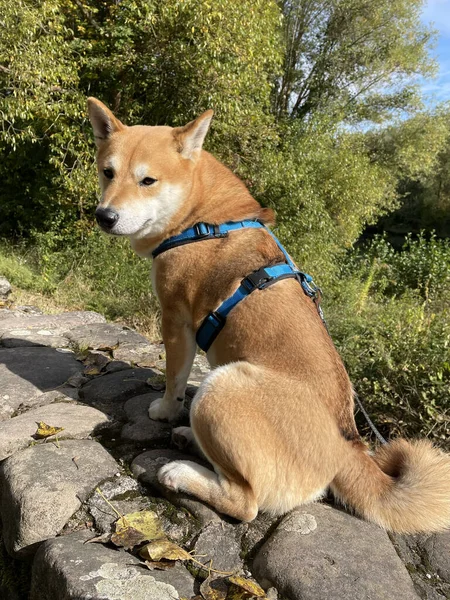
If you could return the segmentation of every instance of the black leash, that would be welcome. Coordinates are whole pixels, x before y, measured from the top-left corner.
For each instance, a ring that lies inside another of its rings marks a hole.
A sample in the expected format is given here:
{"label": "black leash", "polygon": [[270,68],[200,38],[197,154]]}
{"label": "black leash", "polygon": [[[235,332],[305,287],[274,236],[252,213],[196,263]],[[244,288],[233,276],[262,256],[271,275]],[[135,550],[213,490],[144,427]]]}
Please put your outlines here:
{"label": "black leash", "polygon": [[355,391],[354,393],[354,397],[359,408],[366,420],[368,424],[377,438],[380,442],[383,445],[387,443],[385,439],[380,433],[373,423],[361,402]]}

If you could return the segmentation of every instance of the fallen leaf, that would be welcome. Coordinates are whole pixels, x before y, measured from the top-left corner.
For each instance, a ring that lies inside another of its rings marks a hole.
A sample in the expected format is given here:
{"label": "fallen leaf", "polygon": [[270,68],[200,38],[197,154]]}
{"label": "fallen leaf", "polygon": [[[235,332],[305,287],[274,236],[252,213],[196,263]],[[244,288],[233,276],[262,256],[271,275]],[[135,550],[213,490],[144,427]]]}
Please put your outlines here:
{"label": "fallen leaf", "polygon": [[156,539],[143,547],[139,552],[140,556],[146,560],[155,561],[159,561],[163,559],[175,561],[178,560],[192,560],[192,556],[181,547],[165,538],[166,539]]}
{"label": "fallen leaf", "polygon": [[92,365],[85,368],[84,373],[84,375],[93,376],[97,375],[101,373],[101,369],[100,367],[96,365]]}
{"label": "fallen leaf", "polygon": [[56,434],[64,430],[65,429],[61,427],[51,426],[43,422],[37,422],[38,427],[36,433],[34,434],[36,438],[47,438]]}
{"label": "fallen leaf", "polygon": [[261,598],[266,598],[265,592],[257,583],[239,576],[233,575],[228,578],[228,581],[231,585],[227,596],[227,600],[243,600],[254,597]]}
{"label": "fallen leaf", "polygon": [[164,532],[158,517],[153,511],[141,511],[125,515],[117,520],[115,524],[115,531],[110,540],[116,545],[128,549],[150,540],[155,540],[164,537]]}
{"label": "fallen leaf", "polygon": [[227,597],[228,587],[224,579],[215,577],[211,574],[204,580],[200,586],[200,591],[201,595],[204,600],[225,600]]}
{"label": "fallen leaf", "polygon": [[149,570],[168,570],[174,567],[176,563],[172,561],[145,561],[145,564]]}
{"label": "fallen leaf", "polygon": [[146,383],[150,386],[157,385],[162,385],[166,383],[166,376],[163,374],[157,374],[147,379]]}

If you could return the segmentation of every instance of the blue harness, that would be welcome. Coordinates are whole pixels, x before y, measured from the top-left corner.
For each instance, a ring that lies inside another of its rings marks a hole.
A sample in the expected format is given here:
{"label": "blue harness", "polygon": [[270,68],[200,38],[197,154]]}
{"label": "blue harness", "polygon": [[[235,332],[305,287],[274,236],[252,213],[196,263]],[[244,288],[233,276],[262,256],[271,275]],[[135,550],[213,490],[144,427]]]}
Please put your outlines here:
{"label": "blue harness", "polygon": [[237,290],[219,306],[216,310],[209,313],[200,326],[196,335],[196,341],[199,347],[206,352],[210,347],[226,323],[226,317],[234,307],[256,289],[264,289],[280,280],[288,278],[294,278],[298,280],[305,294],[314,300],[320,317],[326,326],[323,314],[319,303],[321,294],[320,289],[315,286],[311,276],[297,269],[286,251],[274,234],[258,221],[245,220],[238,222],[230,222],[218,225],[212,225],[204,223],[199,223],[181,233],[166,240],[152,252],[153,258],[172,248],[194,242],[227,237],[230,231],[248,228],[262,228],[270,234],[285,257],[286,263],[263,267],[251,273],[242,280]]}

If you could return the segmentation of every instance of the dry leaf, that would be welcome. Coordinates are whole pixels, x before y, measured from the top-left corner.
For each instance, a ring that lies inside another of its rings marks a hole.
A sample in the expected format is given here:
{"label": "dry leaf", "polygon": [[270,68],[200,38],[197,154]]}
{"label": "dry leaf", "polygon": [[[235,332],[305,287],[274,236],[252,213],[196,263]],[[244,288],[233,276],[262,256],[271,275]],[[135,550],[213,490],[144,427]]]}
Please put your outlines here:
{"label": "dry leaf", "polygon": [[115,532],[110,539],[116,546],[123,546],[126,550],[147,541],[161,538],[165,535],[158,517],[153,511],[142,511],[128,514],[118,519],[115,524]]}
{"label": "dry leaf", "polygon": [[96,365],[94,365],[86,367],[83,374],[89,376],[93,376],[98,375],[101,373],[101,369],[100,367]]}
{"label": "dry leaf", "polygon": [[178,560],[192,560],[192,556],[186,551],[175,543],[171,542],[167,539],[157,539],[144,546],[139,552],[140,556],[146,560],[155,561],[159,561],[163,559],[175,561]]}
{"label": "dry leaf", "polygon": [[266,596],[264,591],[257,583],[239,576],[233,575],[228,578],[228,582],[231,584],[227,598],[227,600],[243,600],[254,597],[266,599]]}
{"label": "dry leaf", "polygon": [[64,428],[53,426],[48,425],[43,422],[37,422],[38,427],[36,433],[34,434],[36,438],[47,438],[56,434],[64,430]]}
{"label": "dry leaf", "polygon": [[147,566],[149,570],[168,570],[174,567],[176,563],[172,561],[145,561],[145,565]]}
{"label": "dry leaf", "polygon": [[227,597],[228,587],[224,579],[215,577],[211,573],[203,582],[200,587],[201,596],[205,600],[225,600]]}

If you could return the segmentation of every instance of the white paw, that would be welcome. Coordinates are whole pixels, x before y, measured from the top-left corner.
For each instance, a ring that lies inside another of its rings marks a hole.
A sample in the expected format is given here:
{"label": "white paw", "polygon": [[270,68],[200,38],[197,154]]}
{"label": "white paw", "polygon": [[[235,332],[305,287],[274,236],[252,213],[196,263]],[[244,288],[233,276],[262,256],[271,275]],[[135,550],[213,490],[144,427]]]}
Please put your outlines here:
{"label": "white paw", "polygon": [[190,470],[189,466],[180,461],[173,461],[163,466],[158,472],[158,479],[161,484],[173,491],[178,491],[182,486],[182,482],[185,481],[186,476]]}
{"label": "white paw", "polygon": [[172,432],[172,442],[177,448],[181,449],[185,449],[189,444],[194,442],[195,440],[191,427],[181,426],[173,429]]}
{"label": "white paw", "polygon": [[151,420],[166,420],[171,421],[177,418],[182,408],[182,403],[175,405],[164,400],[164,398],[158,398],[150,405],[148,413]]}

